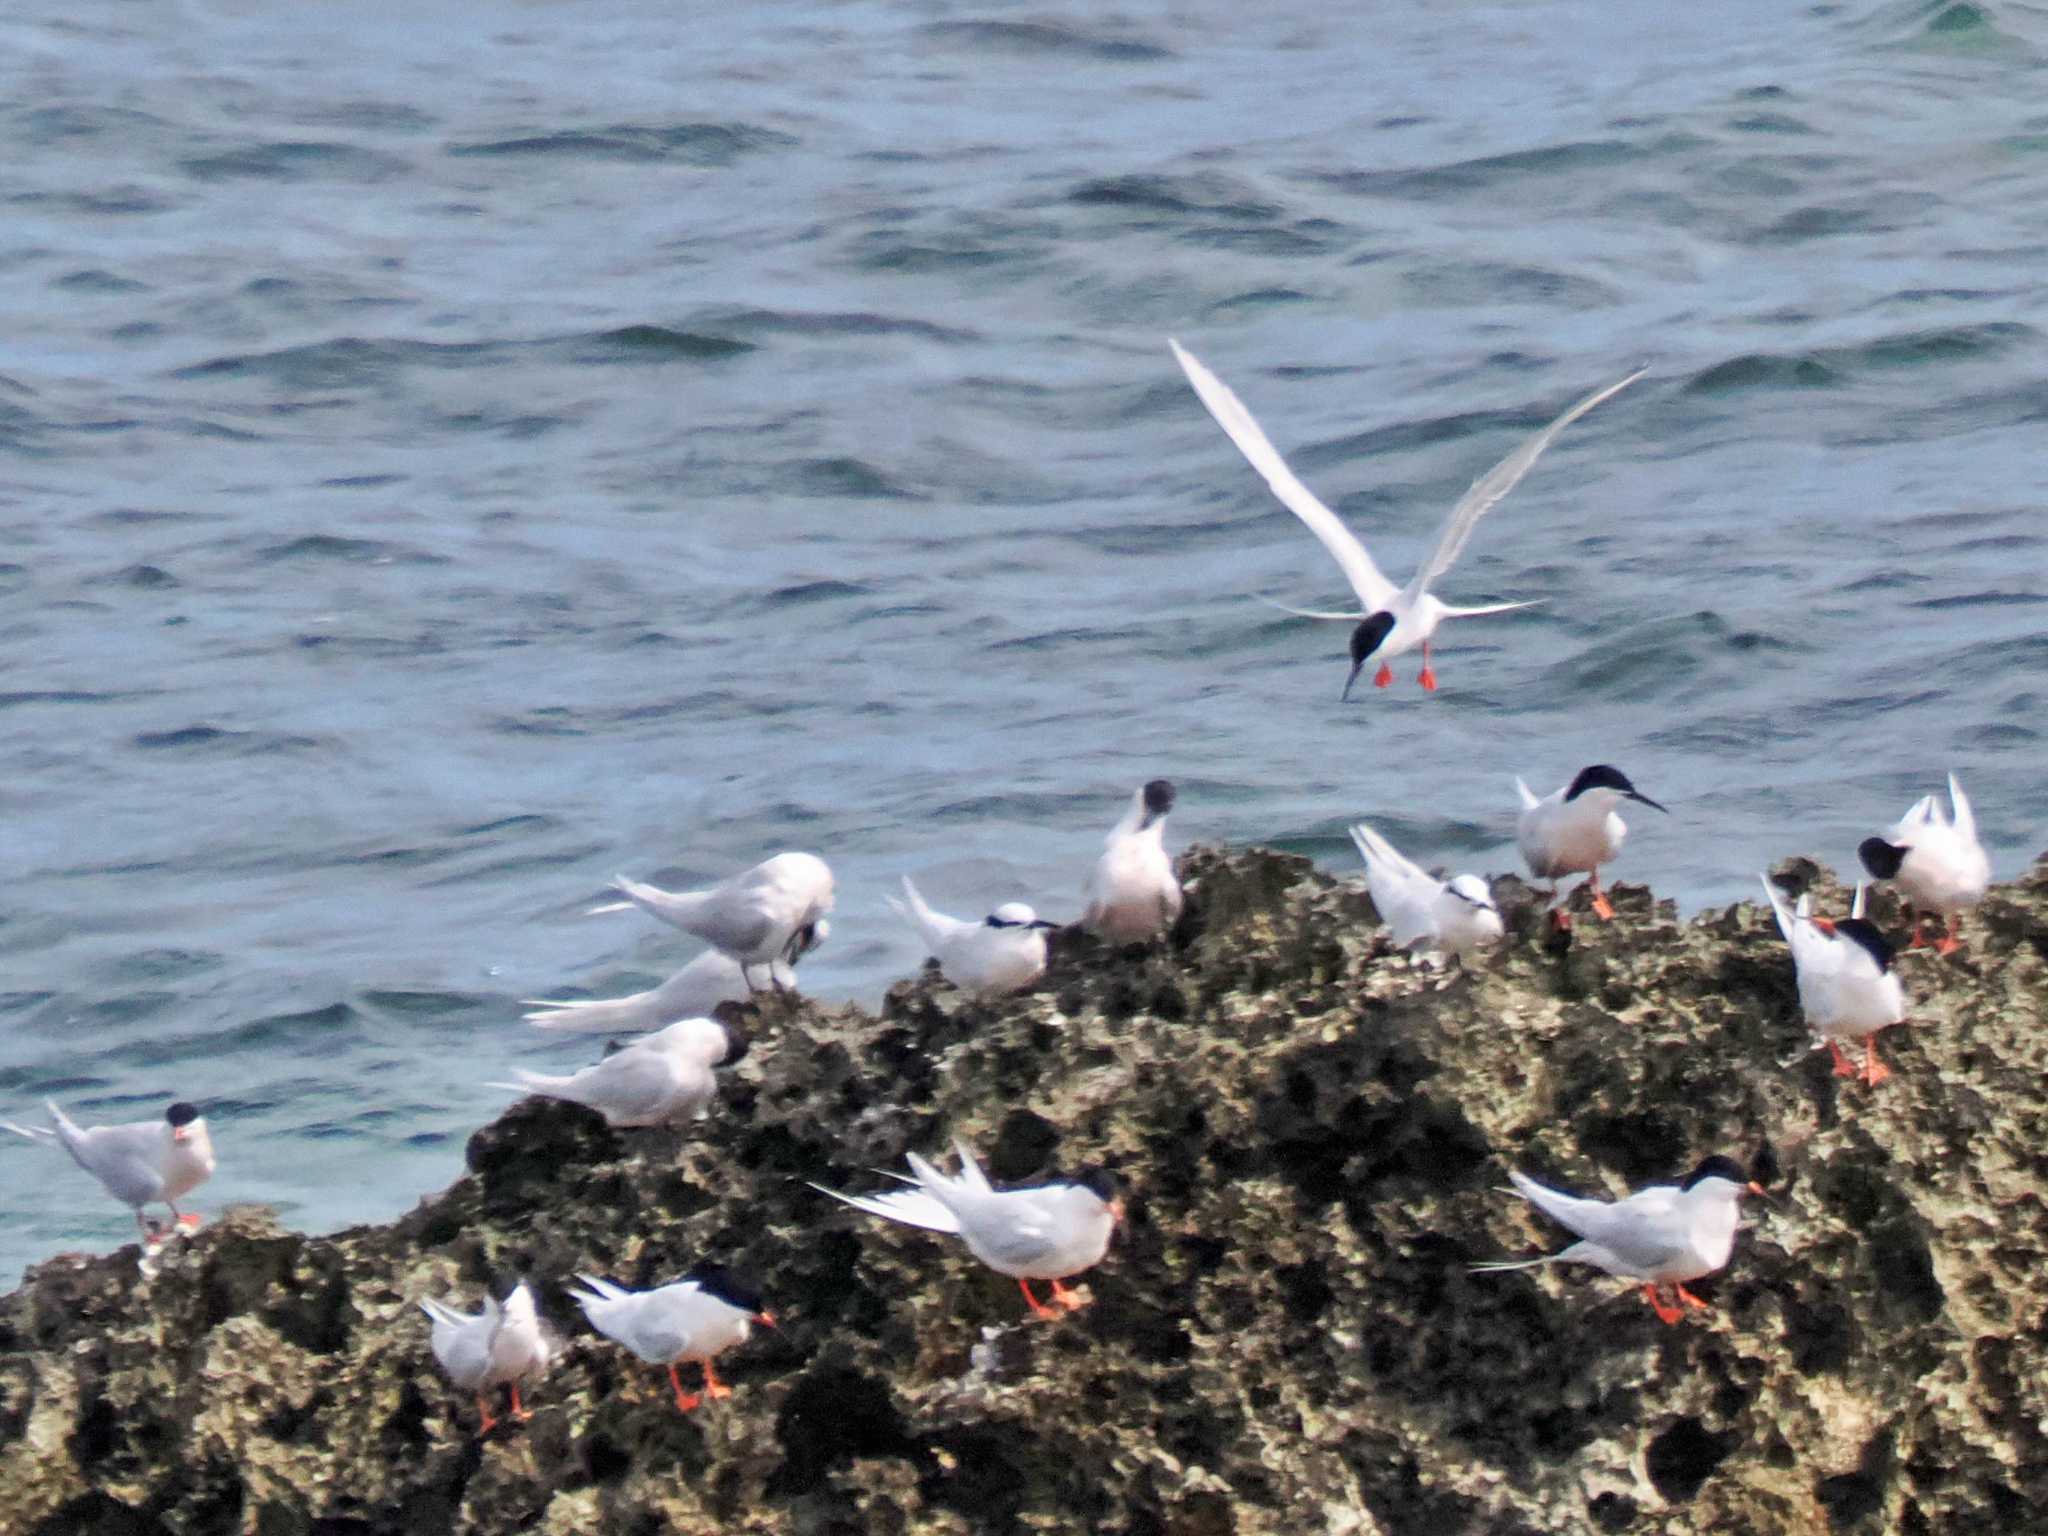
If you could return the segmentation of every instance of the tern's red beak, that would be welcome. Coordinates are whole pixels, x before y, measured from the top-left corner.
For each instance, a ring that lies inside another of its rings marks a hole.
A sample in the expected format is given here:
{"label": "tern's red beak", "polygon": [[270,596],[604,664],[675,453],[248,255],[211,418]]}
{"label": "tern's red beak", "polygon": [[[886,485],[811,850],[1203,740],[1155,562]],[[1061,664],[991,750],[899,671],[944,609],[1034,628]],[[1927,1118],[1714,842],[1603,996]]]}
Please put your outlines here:
{"label": "tern's red beak", "polygon": [[753,1321],[765,1327],[772,1329],[777,1328],[777,1321],[773,1313],[764,1310],[754,1315]]}
{"label": "tern's red beak", "polygon": [[172,1134],[174,1142],[183,1142],[188,1139],[188,1129],[182,1126],[174,1128]]}
{"label": "tern's red beak", "polygon": [[1832,935],[1836,932],[1836,926],[1834,920],[1823,918],[1815,918],[1811,920],[1813,926],[1825,934]]}

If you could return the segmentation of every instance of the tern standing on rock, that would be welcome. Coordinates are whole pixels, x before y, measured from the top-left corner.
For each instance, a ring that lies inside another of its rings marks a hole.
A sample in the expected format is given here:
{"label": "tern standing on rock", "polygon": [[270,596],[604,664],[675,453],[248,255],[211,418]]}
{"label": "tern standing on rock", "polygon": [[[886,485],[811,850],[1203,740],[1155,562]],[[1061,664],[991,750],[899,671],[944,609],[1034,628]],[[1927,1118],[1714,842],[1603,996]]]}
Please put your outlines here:
{"label": "tern standing on rock", "polygon": [[821,940],[820,922],[834,907],[834,879],[825,861],[809,853],[782,852],[706,891],[672,892],[619,875],[612,884],[627,900],[591,908],[592,916],[636,906],[661,920],[701,938],[740,963],[748,987],[755,987],[748,968],[782,962],[792,965]]}
{"label": "tern standing on rock", "polygon": [[[1874,925],[1864,919],[1864,888],[1858,885],[1850,918],[1838,921],[1808,917],[1803,896],[1797,910],[1789,909],[1767,875],[1761,878],[1779,927],[1792,951],[1802,1014],[1816,1041],[1825,1043],[1833,1058],[1835,1076],[1856,1077],[1873,1087],[1891,1074],[1877,1058],[1874,1036],[1878,1030],[1904,1021],[1905,1007],[1900,980],[1892,967],[1893,946]],[[1844,1056],[1837,1041],[1861,1039],[1865,1047],[1865,1064],[1860,1073]]]}
{"label": "tern standing on rock", "polygon": [[[1602,919],[1612,919],[1613,910],[1600,886],[1599,867],[1618,855],[1628,830],[1615,808],[1624,798],[1667,813],[1664,806],[1637,791],[1622,771],[1607,765],[1593,765],[1582,770],[1570,783],[1540,800],[1518,776],[1515,782],[1522,807],[1517,826],[1517,844],[1532,875],[1550,884],[1550,901],[1556,903],[1556,881],[1574,873],[1588,873],[1594,913]],[[1553,917],[1560,928],[1570,925],[1567,915],[1553,907]]]}
{"label": "tern standing on rock", "polygon": [[1503,937],[1503,924],[1485,881],[1468,873],[1440,882],[1409,860],[1366,823],[1352,826],[1351,835],[1366,865],[1369,893],[1396,946],[1438,951],[1462,960]]}
{"label": "tern standing on rock", "polygon": [[1944,956],[1961,947],[1958,932],[1962,914],[1980,904],[1990,884],[1990,861],[1978,838],[1973,808],[1952,772],[1948,777],[1951,812],[1944,815],[1934,795],[1925,796],[1913,806],[1885,838],[1871,837],[1858,845],[1861,862],[1874,879],[1893,881],[1914,911],[1914,929],[1907,948],[1920,946],[1922,913],[1928,910],[1946,919],[1947,931],[1934,947]]}
{"label": "tern standing on rock", "polygon": [[[617,999],[526,1000],[524,1006],[534,1010],[523,1015],[525,1021],[541,1029],[559,1033],[632,1033],[654,1030],[685,1019],[709,1016],[720,1002],[744,1003],[754,991],[741,964],[717,949],[707,950],[656,988]],[[780,990],[793,990],[797,984],[794,969],[780,960],[769,963],[771,984]],[[822,942],[829,930],[829,922],[821,918],[815,923],[815,942]]]}
{"label": "tern standing on rock", "polygon": [[1045,933],[1058,925],[1039,919],[1031,907],[1021,903],[1005,903],[980,922],[965,921],[931,909],[910,879],[902,876],[904,900],[888,897],[889,904],[917,931],[949,981],[966,992],[1007,993],[1029,985],[1043,973],[1047,960]]}
{"label": "tern standing on rock", "polygon": [[489,1433],[500,1421],[491,1414],[487,1393],[501,1384],[510,1387],[510,1418],[521,1423],[532,1417],[520,1402],[520,1382],[545,1372],[554,1351],[540,1320],[532,1293],[523,1279],[501,1284],[502,1296],[487,1293],[481,1313],[465,1315],[439,1300],[425,1299],[418,1304],[432,1321],[431,1349],[455,1387],[475,1394],[481,1421],[478,1434]]}
{"label": "tern standing on rock", "polygon": [[0,1121],[0,1128],[33,1140],[61,1142],[80,1167],[97,1178],[112,1196],[133,1208],[146,1245],[162,1235],[142,1211],[145,1205],[162,1202],[172,1211],[173,1229],[198,1227],[200,1216],[178,1210],[177,1201],[206,1181],[215,1169],[216,1161],[205,1120],[194,1105],[184,1102],[172,1103],[161,1120],[88,1128],[78,1126],[52,1101],[45,1101],[53,1127],[26,1127]]}
{"label": "tern standing on rock", "polygon": [[716,1094],[715,1066],[726,1059],[733,1042],[725,1027],[710,1019],[687,1019],[655,1032],[571,1075],[553,1076],[515,1069],[516,1082],[498,1082],[485,1085],[576,1103],[599,1112],[613,1128],[642,1127],[683,1122],[701,1115]]}
{"label": "tern standing on rock", "polygon": [[[1685,1283],[1714,1273],[1727,1265],[1740,1218],[1740,1201],[1745,1194],[1765,1194],[1733,1159],[1714,1155],[1701,1162],[1679,1185],[1651,1185],[1613,1203],[1576,1197],[1542,1186],[1519,1172],[1509,1173],[1515,1191],[1582,1239],[1558,1253],[1526,1261],[1479,1263],[1474,1272],[1497,1273],[1563,1263],[1587,1263],[1614,1275],[1641,1281],[1646,1299],[1664,1324],[1676,1323],[1684,1314],[1678,1302],[1702,1310],[1707,1304],[1686,1290]],[[1677,1300],[1666,1306],[1661,1293],[1666,1285],[1675,1290]]]}
{"label": "tern standing on rock", "polygon": [[[703,1398],[720,1399],[732,1396],[732,1389],[717,1378],[714,1358],[750,1338],[753,1325],[773,1328],[777,1323],[754,1288],[719,1266],[706,1264],[693,1269],[681,1280],[640,1293],[593,1276],[576,1277],[584,1289],[570,1291],[594,1327],[648,1364],[666,1365],[678,1412],[693,1412]],[[677,1370],[679,1362],[699,1362],[703,1375],[702,1394],[684,1392]]]}
{"label": "tern standing on rock", "polygon": [[1112,943],[1125,944],[1149,941],[1172,927],[1182,911],[1183,893],[1163,844],[1164,822],[1176,803],[1176,790],[1169,781],[1155,778],[1135,793],[1130,809],[1106,838],[1106,845],[1084,888],[1085,907],[1080,926]]}
{"label": "tern standing on rock", "polygon": [[1374,685],[1384,688],[1394,680],[1386,660],[1420,647],[1424,663],[1417,681],[1430,692],[1438,686],[1428,655],[1431,640],[1443,619],[1502,613],[1534,605],[1528,601],[1461,608],[1442,603],[1428,588],[1456,562],[1480,518],[1512,490],[1564,427],[1643,376],[1643,369],[1586,397],[1529,438],[1473,484],[1448,514],[1432,551],[1405,588],[1397,588],[1383,575],[1360,540],[1295,476],[1236,394],[1174,339],[1168,344],[1202,403],[1279,500],[1307,526],[1341,568],[1363,608],[1359,613],[1321,612],[1277,606],[1300,617],[1355,623],[1350,645],[1351,667],[1341,696],[1346,699],[1364,663],[1375,654],[1383,658]]}

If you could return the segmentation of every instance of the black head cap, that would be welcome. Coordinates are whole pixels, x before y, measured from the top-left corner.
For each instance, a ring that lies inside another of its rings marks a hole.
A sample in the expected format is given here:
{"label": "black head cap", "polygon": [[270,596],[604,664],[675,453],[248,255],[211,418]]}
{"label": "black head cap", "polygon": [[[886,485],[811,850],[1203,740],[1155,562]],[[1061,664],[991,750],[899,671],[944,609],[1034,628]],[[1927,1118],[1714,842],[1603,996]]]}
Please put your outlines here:
{"label": "black head cap", "polygon": [[1077,1186],[1088,1190],[1107,1204],[1118,1197],[1119,1182],[1113,1173],[1101,1167],[1091,1167],[1079,1171],[1069,1181]]}
{"label": "black head cap", "polygon": [[1889,843],[1879,837],[1869,837],[1860,843],[1858,849],[1859,858],[1867,872],[1875,879],[1884,880],[1895,878],[1909,850]]}
{"label": "black head cap", "polygon": [[1895,948],[1872,922],[1861,918],[1850,918],[1836,921],[1834,925],[1836,934],[1855,943],[1871,956],[1881,973],[1888,971],[1892,963]]}
{"label": "black head cap", "polygon": [[1350,690],[1366,660],[1385,640],[1396,624],[1396,618],[1390,613],[1383,611],[1370,614],[1357,625],[1351,635],[1349,649],[1352,665],[1341,697],[1348,698]]}
{"label": "black head cap", "polygon": [[190,1102],[178,1101],[169,1106],[165,1117],[168,1124],[175,1128],[189,1125],[200,1118],[200,1110]]}
{"label": "black head cap", "polygon": [[1639,792],[1625,774],[1611,765],[1599,764],[1583,768],[1572,782],[1564,798],[1569,802],[1589,790],[1599,788],[1609,789],[1626,797],[1660,810],[1666,810],[1662,805]]}
{"label": "black head cap", "polygon": [[1740,1187],[1746,1187],[1750,1182],[1750,1175],[1736,1162],[1727,1156],[1715,1155],[1705,1159],[1688,1174],[1681,1184],[1681,1191],[1689,1191],[1705,1179],[1717,1177],[1724,1179]]}
{"label": "black head cap", "polygon": [[1163,779],[1155,779],[1145,784],[1142,791],[1143,803],[1148,822],[1171,813],[1176,801],[1176,789],[1170,781]]}
{"label": "black head cap", "polygon": [[694,1283],[704,1292],[738,1310],[751,1314],[758,1314],[765,1310],[762,1296],[753,1280],[735,1274],[724,1266],[716,1263],[706,1262],[694,1266],[683,1278]]}

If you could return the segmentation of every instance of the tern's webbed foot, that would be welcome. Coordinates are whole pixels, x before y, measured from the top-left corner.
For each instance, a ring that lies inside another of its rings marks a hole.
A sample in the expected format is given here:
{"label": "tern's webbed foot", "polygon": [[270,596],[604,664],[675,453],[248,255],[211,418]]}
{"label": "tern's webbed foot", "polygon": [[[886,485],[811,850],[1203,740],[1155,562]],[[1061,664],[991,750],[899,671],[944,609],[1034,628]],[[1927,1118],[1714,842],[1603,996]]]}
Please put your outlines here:
{"label": "tern's webbed foot", "polygon": [[1698,1310],[1709,1310],[1709,1303],[1689,1292],[1682,1283],[1674,1287],[1678,1298],[1689,1307]]}
{"label": "tern's webbed foot", "polygon": [[1860,1075],[1857,1068],[1848,1060],[1834,1040],[1830,1039],[1826,1042],[1833,1059],[1833,1076],[1845,1078],[1855,1078]]}
{"label": "tern's webbed foot", "polygon": [[1612,921],[1615,915],[1614,910],[1605,893],[1597,890],[1592,893],[1591,907],[1596,916],[1605,921]]}
{"label": "tern's webbed foot", "polygon": [[1643,1287],[1644,1296],[1662,1323],[1672,1325],[1681,1320],[1684,1314],[1682,1308],[1675,1305],[1667,1306],[1662,1299],[1659,1285],[1650,1282]]}
{"label": "tern's webbed foot", "polygon": [[1084,1295],[1064,1286],[1058,1279],[1051,1281],[1052,1305],[1069,1313],[1080,1310],[1092,1304],[1092,1296]]}
{"label": "tern's webbed foot", "polygon": [[1383,663],[1374,678],[1375,687],[1383,689],[1390,686],[1395,679],[1389,665]]}
{"label": "tern's webbed foot", "polygon": [[1437,690],[1438,684],[1436,675],[1431,667],[1425,666],[1418,676],[1418,682],[1425,691],[1433,692]]}

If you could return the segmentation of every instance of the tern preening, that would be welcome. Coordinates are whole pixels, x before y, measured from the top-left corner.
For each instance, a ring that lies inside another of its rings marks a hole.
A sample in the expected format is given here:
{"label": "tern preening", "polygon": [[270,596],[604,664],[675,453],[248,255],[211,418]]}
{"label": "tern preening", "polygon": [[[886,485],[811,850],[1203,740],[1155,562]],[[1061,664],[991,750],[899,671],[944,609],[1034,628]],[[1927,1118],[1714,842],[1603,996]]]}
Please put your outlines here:
{"label": "tern preening", "polygon": [[[654,989],[615,999],[527,1000],[524,1020],[540,1029],[563,1033],[632,1033],[658,1029],[684,1019],[709,1016],[720,1002],[746,1002],[753,989],[740,963],[717,949],[709,949]],[[768,965],[772,985],[783,990],[795,989],[795,969],[778,959]],[[815,923],[815,942],[822,942],[829,930],[829,922],[821,918]]]}
{"label": "tern preening", "polygon": [[485,1085],[568,1101],[597,1111],[615,1128],[641,1127],[682,1122],[700,1116],[717,1092],[713,1067],[726,1059],[733,1042],[725,1027],[708,1018],[681,1020],[608,1055],[598,1062],[570,1075],[546,1075],[515,1068],[516,1082],[498,1082]]}
{"label": "tern preening", "polygon": [[1947,776],[1951,810],[1945,815],[1934,795],[1927,795],[1913,805],[1886,838],[1870,837],[1859,845],[1859,858],[1874,879],[1893,881],[1914,911],[1914,929],[1907,948],[1920,946],[1922,913],[1928,910],[1946,919],[1947,931],[1934,947],[1945,956],[1960,947],[1958,933],[1961,915],[1981,903],[1990,882],[1990,861],[1978,838],[1973,808],[1952,772]]}
{"label": "tern preening", "polygon": [[[1893,946],[1864,916],[1864,888],[1859,882],[1849,918],[1837,921],[1809,917],[1804,896],[1796,909],[1789,909],[1768,876],[1760,876],[1780,930],[1791,948],[1802,1015],[1812,1035],[1832,1052],[1835,1076],[1859,1077],[1873,1087],[1891,1074],[1877,1058],[1874,1036],[1879,1029],[1904,1022],[1905,1006],[1900,979],[1892,968]],[[1860,1073],[1844,1056],[1837,1041],[1863,1039],[1866,1063]]]}
{"label": "tern preening", "polygon": [[1130,808],[1105,839],[1105,848],[1084,887],[1085,907],[1080,926],[1115,944],[1147,941],[1171,928],[1183,909],[1183,893],[1163,844],[1164,821],[1176,803],[1176,792],[1169,780],[1155,779],[1136,791]]}
{"label": "tern preening", "polygon": [[489,1433],[500,1421],[491,1414],[487,1393],[501,1384],[510,1388],[510,1418],[521,1423],[532,1417],[520,1402],[520,1383],[547,1370],[554,1348],[540,1320],[531,1291],[523,1280],[500,1286],[503,1295],[486,1293],[481,1313],[465,1314],[441,1301],[426,1298],[418,1304],[432,1321],[431,1349],[452,1383],[459,1389],[475,1394],[480,1417],[479,1434]]}
{"label": "tern preening", "polygon": [[1667,1307],[1660,1293],[1669,1285],[1684,1304],[1701,1309],[1708,1305],[1685,1289],[1685,1283],[1715,1273],[1729,1262],[1743,1195],[1765,1193],[1732,1158],[1713,1156],[1702,1161],[1679,1185],[1650,1185],[1615,1203],[1576,1197],[1542,1186],[1519,1172],[1509,1173],[1515,1191],[1581,1239],[1558,1253],[1525,1261],[1473,1264],[1475,1272],[1496,1273],[1564,1263],[1588,1263],[1610,1274],[1642,1282],[1644,1295],[1663,1323],[1676,1323],[1684,1314],[1676,1301]]}
{"label": "tern preening", "polygon": [[1398,947],[1439,951],[1463,961],[1474,952],[1501,939],[1503,924],[1486,883],[1476,875],[1462,874],[1440,882],[1404,856],[1371,827],[1361,822],[1351,828],[1351,835],[1365,863],[1369,890],[1375,907]]}
{"label": "tern preening", "polygon": [[113,1197],[132,1207],[146,1245],[162,1235],[144,1214],[143,1206],[161,1202],[170,1209],[175,1227],[196,1227],[200,1220],[196,1213],[181,1212],[176,1202],[208,1179],[215,1168],[215,1156],[205,1121],[195,1106],[185,1101],[171,1104],[162,1119],[83,1129],[52,1101],[45,1101],[53,1127],[26,1127],[0,1121],[0,1127],[33,1140],[61,1142],[81,1168],[96,1177]]}
{"label": "tern preening", "polygon": [[[1618,855],[1628,830],[1615,809],[1624,798],[1669,814],[1661,804],[1640,793],[1620,770],[1608,765],[1592,765],[1580,771],[1569,784],[1539,799],[1519,776],[1515,781],[1522,808],[1517,823],[1517,844],[1532,875],[1550,885],[1552,902],[1556,900],[1556,881],[1574,873],[1588,873],[1593,910],[1601,919],[1611,919],[1614,911],[1600,887],[1599,867]],[[1560,910],[1552,911],[1559,927],[1568,926],[1568,917]]]}
{"label": "tern preening", "polygon": [[[812,1187],[863,1212],[924,1229],[959,1236],[974,1256],[998,1272],[1016,1279],[1033,1316],[1048,1320],[1088,1304],[1061,1282],[1101,1261],[1123,1208],[1111,1175],[1094,1169],[1073,1180],[1003,1191],[992,1188],[969,1147],[955,1140],[961,1171],[950,1178],[914,1152],[907,1157],[914,1179],[904,1181],[909,1187],[871,1196],[848,1195],[813,1183]],[[1030,1280],[1049,1281],[1053,1306],[1044,1305],[1031,1293]]]}
{"label": "tern preening", "polygon": [[916,930],[948,979],[965,992],[1008,993],[1029,985],[1043,973],[1047,959],[1045,932],[1059,926],[1038,918],[1032,907],[1021,903],[1004,903],[978,923],[936,912],[925,901],[908,876],[902,877],[904,900],[885,899]]}
{"label": "tern preening", "polygon": [[[693,1411],[703,1398],[719,1399],[731,1396],[732,1389],[717,1378],[714,1361],[719,1354],[748,1340],[754,1325],[773,1328],[776,1321],[753,1286],[714,1264],[696,1266],[680,1280],[646,1291],[634,1291],[594,1276],[578,1275],[582,1289],[569,1291],[594,1327],[648,1364],[666,1366],[678,1411]],[[696,1361],[703,1373],[702,1393],[685,1393],[677,1371],[678,1363]]]}
{"label": "tern preening", "polygon": [[627,900],[591,908],[592,915],[636,906],[657,918],[701,938],[740,963],[749,988],[755,985],[748,970],[780,961],[792,966],[821,940],[820,921],[834,907],[834,879],[826,862],[809,853],[783,852],[704,891],[672,892],[619,875],[612,884]]}
{"label": "tern preening", "polygon": [[1480,518],[1513,489],[1564,427],[1643,376],[1643,369],[1586,397],[1529,438],[1473,484],[1447,515],[1434,547],[1405,588],[1398,588],[1384,576],[1360,540],[1296,477],[1235,393],[1174,339],[1169,346],[1203,404],[1279,500],[1309,528],[1341,568],[1362,606],[1358,613],[1321,612],[1276,605],[1301,617],[1355,623],[1350,643],[1351,666],[1341,697],[1347,698],[1365,662],[1376,654],[1382,659],[1374,684],[1386,688],[1394,679],[1387,660],[1420,646],[1424,663],[1418,679],[1425,690],[1435,690],[1436,678],[1430,664],[1430,642],[1443,619],[1502,613],[1534,605],[1526,601],[1461,608],[1443,603],[1428,589],[1454,565]]}

